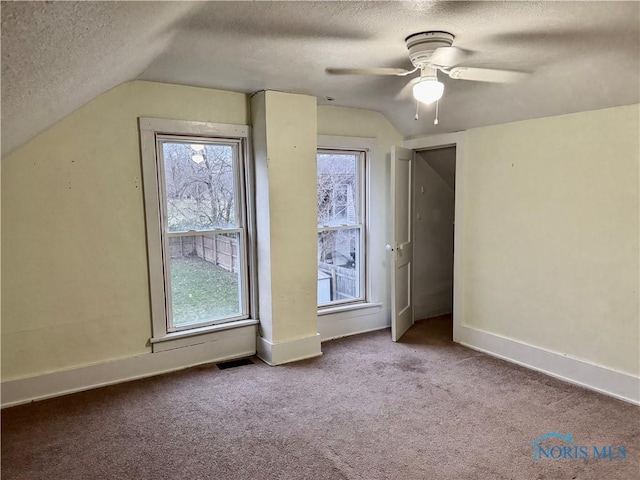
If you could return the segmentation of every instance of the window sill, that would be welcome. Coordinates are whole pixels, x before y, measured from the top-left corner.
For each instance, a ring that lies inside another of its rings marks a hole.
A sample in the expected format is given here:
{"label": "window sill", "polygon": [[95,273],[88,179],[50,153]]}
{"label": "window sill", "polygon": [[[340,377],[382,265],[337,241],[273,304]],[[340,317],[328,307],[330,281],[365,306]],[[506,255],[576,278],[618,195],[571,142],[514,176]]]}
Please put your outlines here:
{"label": "window sill", "polygon": [[150,341],[154,353],[188,346],[214,340],[214,334],[229,330],[256,325],[260,322],[255,319],[244,319],[225,323],[176,332],[172,332],[160,337],[151,338]]}
{"label": "window sill", "polygon": [[343,305],[333,307],[325,308],[318,310],[317,315],[322,316],[340,313],[363,309],[376,308],[382,308],[383,304],[381,303],[373,303],[369,302],[367,303],[362,303]]}

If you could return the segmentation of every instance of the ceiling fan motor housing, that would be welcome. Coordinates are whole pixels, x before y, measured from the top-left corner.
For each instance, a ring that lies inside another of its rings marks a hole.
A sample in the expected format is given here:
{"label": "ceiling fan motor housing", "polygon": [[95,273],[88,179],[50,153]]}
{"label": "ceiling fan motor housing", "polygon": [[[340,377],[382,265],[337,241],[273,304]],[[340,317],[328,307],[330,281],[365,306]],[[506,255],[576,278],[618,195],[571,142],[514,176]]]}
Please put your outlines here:
{"label": "ceiling fan motor housing", "polygon": [[412,63],[416,67],[422,68],[429,63],[429,59],[436,48],[449,47],[453,44],[454,35],[447,32],[437,31],[428,31],[410,35],[405,39],[406,45],[409,51],[409,57]]}

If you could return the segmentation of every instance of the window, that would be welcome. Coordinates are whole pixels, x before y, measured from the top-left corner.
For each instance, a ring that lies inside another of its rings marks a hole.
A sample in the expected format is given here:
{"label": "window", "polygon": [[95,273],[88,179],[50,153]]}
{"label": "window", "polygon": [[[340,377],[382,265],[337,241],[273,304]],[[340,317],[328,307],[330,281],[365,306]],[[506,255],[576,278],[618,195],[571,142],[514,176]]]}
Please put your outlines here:
{"label": "window", "polygon": [[318,208],[318,304],[319,308],[366,301],[365,275],[365,170],[366,152],[362,150],[344,150],[320,149],[317,154]]}
{"label": "window", "polygon": [[249,239],[250,212],[248,206],[246,186],[249,182],[247,155],[247,127],[201,124],[153,119],[141,119],[146,214],[148,235],[153,326],[152,343],[199,332],[211,331],[213,327],[249,319],[251,311],[251,262],[253,257]]}

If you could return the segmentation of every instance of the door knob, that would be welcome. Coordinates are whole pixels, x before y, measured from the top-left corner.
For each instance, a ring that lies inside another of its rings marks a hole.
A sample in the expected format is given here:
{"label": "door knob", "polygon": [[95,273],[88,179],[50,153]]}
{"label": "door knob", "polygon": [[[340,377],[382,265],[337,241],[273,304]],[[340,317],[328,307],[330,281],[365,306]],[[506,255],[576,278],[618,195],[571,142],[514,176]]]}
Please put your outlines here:
{"label": "door knob", "polygon": [[385,250],[388,252],[392,252],[394,251],[393,247],[389,244],[388,243],[385,247]]}

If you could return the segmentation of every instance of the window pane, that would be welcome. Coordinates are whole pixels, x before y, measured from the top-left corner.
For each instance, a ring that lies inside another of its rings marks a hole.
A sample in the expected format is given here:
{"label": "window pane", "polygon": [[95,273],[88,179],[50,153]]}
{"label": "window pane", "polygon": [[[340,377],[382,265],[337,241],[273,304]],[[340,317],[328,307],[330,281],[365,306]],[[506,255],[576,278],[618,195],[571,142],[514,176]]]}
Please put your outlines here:
{"label": "window pane", "polygon": [[352,299],[357,299],[361,298],[360,285],[360,274],[361,268],[360,261],[360,228],[322,231],[318,235],[318,254],[319,258],[318,269],[318,304],[324,304]]}
{"label": "window pane", "polygon": [[242,314],[240,274],[241,270],[240,233],[224,234],[208,233],[199,235],[173,237],[169,238],[171,295],[173,318],[173,327],[180,327],[228,317],[238,316]]}
{"label": "window pane", "polygon": [[318,153],[317,158],[318,180],[318,226],[334,226],[358,223],[358,211],[357,170],[359,154],[331,153]]}
{"label": "window pane", "polygon": [[167,206],[167,232],[176,232],[194,230],[210,230],[216,228],[232,228],[237,226],[236,203],[236,191],[234,169],[234,147],[230,145],[221,145],[201,143],[184,143],[162,142]]}

